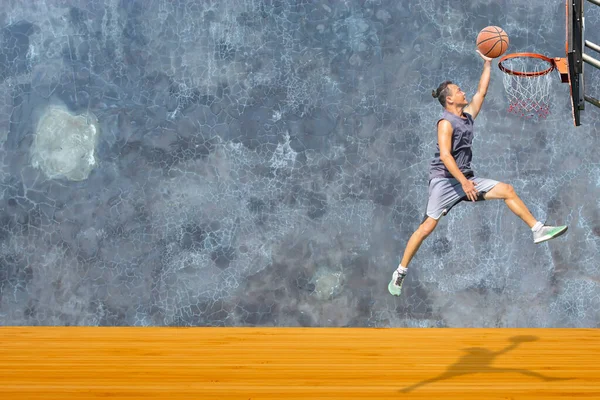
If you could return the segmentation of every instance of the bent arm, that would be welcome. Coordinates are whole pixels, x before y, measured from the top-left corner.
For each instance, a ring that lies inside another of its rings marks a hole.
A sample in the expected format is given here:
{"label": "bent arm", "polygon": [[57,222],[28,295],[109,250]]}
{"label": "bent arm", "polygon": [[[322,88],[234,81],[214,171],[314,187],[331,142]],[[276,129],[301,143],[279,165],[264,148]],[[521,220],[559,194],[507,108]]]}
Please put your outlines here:
{"label": "bent arm", "polygon": [[468,180],[460,170],[454,158],[451,153],[451,146],[453,129],[449,121],[445,120],[441,120],[438,125],[438,143],[440,150],[440,159],[444,164],[448,170],[461,184]]}
{"label": "bent arm", "polygon": [[472,115],[474,120],[478,114],[480,110],[487,92],[490,80],[491,72],[491,59],[485,59],[483,69],[480,79],[479,85],[476,93],[473,97],[471,103],[465,107],[464,111]]}

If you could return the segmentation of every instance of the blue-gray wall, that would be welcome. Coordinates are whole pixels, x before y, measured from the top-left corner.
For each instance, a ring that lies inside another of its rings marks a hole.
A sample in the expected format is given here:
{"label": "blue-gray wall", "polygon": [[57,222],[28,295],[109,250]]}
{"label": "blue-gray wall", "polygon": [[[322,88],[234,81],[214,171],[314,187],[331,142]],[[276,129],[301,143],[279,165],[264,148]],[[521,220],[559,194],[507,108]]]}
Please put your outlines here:
{"label": "blue-gray wall", "polygon": [[[549,327],[597,327],[600,316],[600,170],[598,144],[598,110],[588,105],[579,128],[573,127],[567,86],[554,74],[552,114],[543,121],[527,121],[508,115],[501,72],[494,61],[488,96],[475,126],[474,163],[477,175],[511,183],[536,217],[551,224],[569,224],[567,236],[535,246],[529,229],[500,201],[458,205],[438,226],[414,258],[400,298],[389,296],[386,286],[410,236],[421,221],[427,199],[427,169],[436,144],[435,123],[442,109],[430,91],[447,78],[456,82],[472,97],[483,65],[474,47],[476,32],[488,25],[501,25],[510,36],[509,52],[536,51],[553,57],[565,55],[565,2],[553,0],[378,0],[368,1],[186,0],[78,0],[33,2],[14,0],[0,14],[3,29],[0,74],[0,325],[163,325]],[[97,166],[86,180],[51,179],[30,161],[38,121],[48,105],[65,107],[74,113],[90,112],[98,118]],[[586,4],[587,38],[599,44],[600,10]],[[597,74],[587,67],[587,92],[600,97]]]}

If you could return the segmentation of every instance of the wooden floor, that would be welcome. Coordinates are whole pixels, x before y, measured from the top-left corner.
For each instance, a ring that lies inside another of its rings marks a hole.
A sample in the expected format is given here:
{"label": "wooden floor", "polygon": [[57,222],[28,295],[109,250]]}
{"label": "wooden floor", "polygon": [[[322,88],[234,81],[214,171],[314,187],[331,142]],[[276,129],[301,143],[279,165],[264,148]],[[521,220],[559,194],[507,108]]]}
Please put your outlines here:
{"label": "wooden floor", "polygon": [[0,332],[0,399],[83,399],[100,398],[155,399],[346,399],[564,399],[577,398],[600,399],[600,330],[538,329],[402,329],[294,328],[37,328],[1,327]]}

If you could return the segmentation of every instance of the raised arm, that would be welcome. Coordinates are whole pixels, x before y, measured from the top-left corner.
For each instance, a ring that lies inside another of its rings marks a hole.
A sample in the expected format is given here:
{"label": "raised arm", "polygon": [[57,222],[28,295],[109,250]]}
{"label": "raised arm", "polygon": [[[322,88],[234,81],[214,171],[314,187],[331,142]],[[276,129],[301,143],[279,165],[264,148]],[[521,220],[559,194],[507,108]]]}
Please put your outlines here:
{"label": "raised arm", "polygon": [[489,84],[491,72],[491,64],[492,58],[487,57],[482,54],[479,50],[476,50],[481,57],[484,61],[483,71],[482,72],[478,88],[476,93],[473,97],[471,102],[467,105],[463,111],[472,115],[473,119],[476,118],[480,110],[487,92]]}

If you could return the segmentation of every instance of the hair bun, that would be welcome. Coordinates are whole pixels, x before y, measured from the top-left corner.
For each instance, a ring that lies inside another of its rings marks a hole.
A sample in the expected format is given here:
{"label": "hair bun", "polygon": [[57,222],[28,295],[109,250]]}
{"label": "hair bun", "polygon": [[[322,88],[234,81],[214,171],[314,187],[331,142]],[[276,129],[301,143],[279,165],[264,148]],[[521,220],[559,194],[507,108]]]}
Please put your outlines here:
{"label": "hair bun", "polygon": [[435,98],[439,97],[438,96],[436,92],[436,90],[432,90],[432,96]]}

